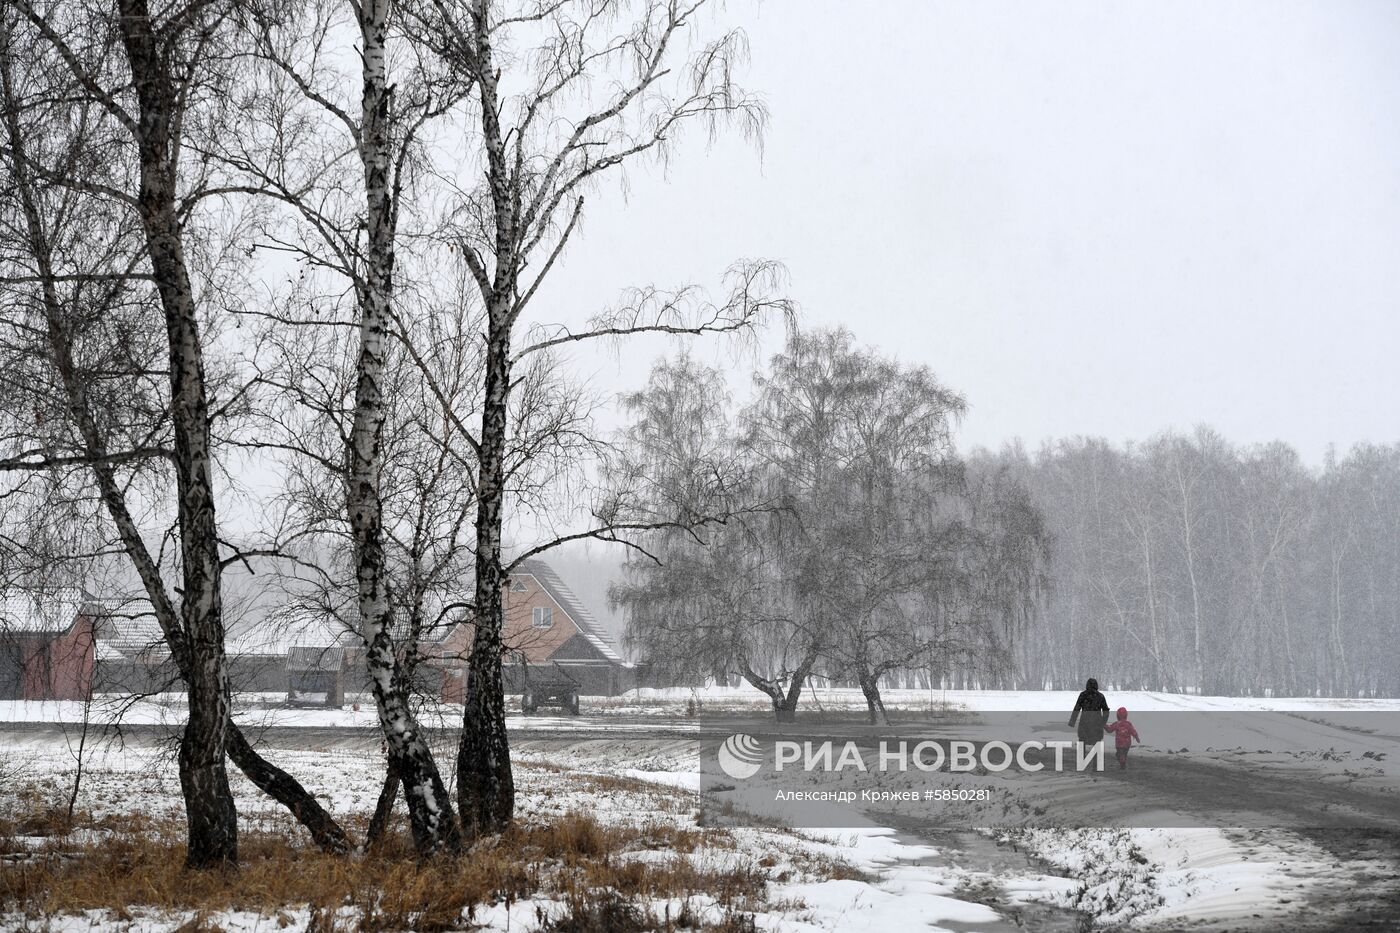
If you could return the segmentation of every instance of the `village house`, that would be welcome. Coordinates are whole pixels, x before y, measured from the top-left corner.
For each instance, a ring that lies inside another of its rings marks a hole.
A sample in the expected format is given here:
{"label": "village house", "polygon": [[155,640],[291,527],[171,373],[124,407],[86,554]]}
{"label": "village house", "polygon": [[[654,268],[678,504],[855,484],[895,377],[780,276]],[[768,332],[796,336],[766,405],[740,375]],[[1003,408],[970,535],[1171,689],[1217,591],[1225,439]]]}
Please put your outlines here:
{"label": "village house", "polygon": [[[25,592],[0,596],[0,700],[83,699],[91,693],[149,695],[184,689],[151,606],[145,598],[100,601],[74,586],[37,597]],[[635,675],[595,617],[547,563],[536,559],[522,562],[505,586],[504,675],[506,691],[519,694],[531,683],[571,684],[580,695],[613,696],[633,686]],[[328,620],[264,620],[232,627],[227,644],[228,677],[235,693],[270,700],[278,696],[291,703],[339,706],[351,695],[368,690],[362,646],[353,632]],[[430,648],[431,661],[416,670],[417,689],[461,703],[473,627],[463,620],[450,628],[445,638]]]}
{"label": "village house", "polygon": [[[236,695],[256,695],[267,700],[282,698],[305,703],[307,693],[320,695],[319,701],[338,706],[346,693],[364,688],[363,664],[353,646],[357,640],[334,623],[323,620],[291,620],[281,617],[236,624],[226,638],[226,663],[231,688]],[[99,693],[122,694],[154,694],[184,689],[150,602],[141,598],[122,601],[106,609],[97,625],[95,689]],[[308,684],[332,681],[330,690]]]}
{"label": "village house", "polygon": [[[503,670],[506,693],[521,693],[528,682],[571,682],[581,695],[614,696],[633,686],[633,667],[626,663],[600,624],[552,568],[542,559],[529,559],[520,563],[507,581],[503,595],[505,609]],[[452,702],[462,702],[466,661],[470,653],[473,631],[470,623],[464,621],[452,628],[440,644],[439,655],[444,671],[443,699]]]}

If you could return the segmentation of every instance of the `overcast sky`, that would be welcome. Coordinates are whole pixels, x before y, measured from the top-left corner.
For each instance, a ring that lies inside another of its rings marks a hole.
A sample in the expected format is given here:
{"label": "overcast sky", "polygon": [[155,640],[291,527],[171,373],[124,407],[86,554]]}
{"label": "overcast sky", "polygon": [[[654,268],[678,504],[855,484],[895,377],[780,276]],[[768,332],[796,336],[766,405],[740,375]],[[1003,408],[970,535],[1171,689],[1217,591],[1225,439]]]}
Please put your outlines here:
{"label": "overcast sky", "polygon": [[[971,401],[961,438],[965,447],[1084,433],[1124,440],[1206,421],[1239,442],[1288,439],[1316,464],[1328,445],[1400,437],[1400,2],[1069,3],[730,1],[725,16],[747,28],[753,53],[745,83],[765,96],[773,117],[761,152],[735,138],[708,147],[699,134],[678,149],[669,167],[633,171],[626,202],[616,185],[592,196],[584,238],[571,252],[535,312],[575,321],[631,284],[711,283],[735,257],[771,257],[785,262],[807,325],[846,324],[863,340],[929,366]],[[575,356],[609,390],[640,384],[659,344],[616,357]]]}

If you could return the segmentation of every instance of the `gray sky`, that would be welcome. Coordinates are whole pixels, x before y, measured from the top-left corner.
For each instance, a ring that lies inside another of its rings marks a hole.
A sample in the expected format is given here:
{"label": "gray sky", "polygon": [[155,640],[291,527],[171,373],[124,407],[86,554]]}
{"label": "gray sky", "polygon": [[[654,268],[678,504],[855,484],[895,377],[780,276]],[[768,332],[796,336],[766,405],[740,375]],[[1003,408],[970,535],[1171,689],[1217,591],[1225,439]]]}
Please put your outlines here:
{"label": "gray sky", "polygon": [[[961,437],[965,447],[1087,432],[1121,440],[1207,421],[1238,442],[1286,439],[1317,463],[1328,443],[1400,439],[1400,2],[1073,3],[881,2],[858,5],[800,0],[730,1],[726,18],[745,24],[753,49],[747,84],[764,95],[773,114],[762,152],[734,138],[708,147],[699,133],[679,147],[669,167],[633,170],[626,198],[615,185],[592,196],[584,234],[534,308],[541,319],[578,320],[629,284],[711,283],[736,256],[784,260],[808,325],[846,324],[863,340],[930,366],[972,403]],[[574,356],[608,390],[639,385],[661,342],[611,354]]]}

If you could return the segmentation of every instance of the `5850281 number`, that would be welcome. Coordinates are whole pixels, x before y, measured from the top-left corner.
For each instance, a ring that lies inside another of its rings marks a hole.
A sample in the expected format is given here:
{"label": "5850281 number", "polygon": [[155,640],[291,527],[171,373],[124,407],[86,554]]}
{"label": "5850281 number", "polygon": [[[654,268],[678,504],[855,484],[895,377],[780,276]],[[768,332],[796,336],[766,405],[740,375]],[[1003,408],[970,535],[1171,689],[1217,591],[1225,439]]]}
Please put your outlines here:
{"label": "5850281 number", "polygon": [[945,802],[956,801],[989,801],[991,797],[991,792],[989,788],[966,789],[962,788],[938,788],[925,795],[927,800],[931,796],[932,800]]}

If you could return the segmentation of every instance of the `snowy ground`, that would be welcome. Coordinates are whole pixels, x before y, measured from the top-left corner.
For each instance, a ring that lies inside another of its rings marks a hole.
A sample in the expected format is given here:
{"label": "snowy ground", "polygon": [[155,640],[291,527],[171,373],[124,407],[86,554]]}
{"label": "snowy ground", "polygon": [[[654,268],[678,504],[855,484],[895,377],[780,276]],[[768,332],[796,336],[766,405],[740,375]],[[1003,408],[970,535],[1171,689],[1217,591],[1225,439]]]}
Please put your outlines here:
{"label": "snowy ground", "polygon": [[[585,697],[582,707],[589,716],[678,720],[725,714],[767,713],[771,708],[768,699],[751,688],[706,687],[700,688],[637,688],[617,697]],[[1277,712],[1400,711],[1400,698],[1367,699],[1306,697],[1274,698],[1199,696],[1143,691],[1108,691],[1112,706],[1126,705],[1132,712],[1199,711],[1273,711]],[[977,712],[1019,711],[1069,712],[1078,693],[1071,691],[998,691],[889,689],[883,695],[887,707],[897,715],[958,710]],[[239,722],[267,726],[374,727],[377,723],[371,699],[351,696],[342,710],[285,706],[285,693],[241,694],[238,699]],[[184,695],[175,692],[134,701],[122,696],[96,702],[87,714],[92,721],[120,720],[124,724],[177,724],[183,720]],[[85,712],[83,703],[74,701],[0,701],[0,724],[20,722],[82,722]],[[853,688],[814,688],[803,693],[799,714],[863,714],[867,706],[860,691]],[[519,716],[519,696],[507,697],[513,728],[528,723],[538,729],[550,716]],[[428,707],[425,720],[451,723],[459,717],[461,706]],[[565,726],[571,720],[553,717]]]}
{"label": "snowy ground", "polygon": [[[1374,699],[1216,697],[1141,691],[1119,691],[1105,690],[1113,706],[1124,705],[1134,711],[1186,709],[1199,710],[1257,710],[1290,711],[1353,709],[1400,710],[1400,698]],[[887,689],[881,694],[889,709],[913,712],[951,708],[975,711],[1062,711],[1069,713],[1078,691],[945,690],[941,689]],[[768,700],[751,688],[707,687],[700,688],[634,689],[620,697],[588,702],[611,711],[640,710],[653,713],[675,714],[684,709],[688,701],[696,700],[705,711],[734,710],[761,710],[768,707]],[[801,709],[808,711],[864,711],[867,705],[860,691],[853,688],[818,688],[803,693]]]}
{"label": "snowy ground", "polygon": [[[1167,787],[1158,780],[1175,749],[1139,749],[1134,770],[1088,778],[1081,774],[1053,775],[1035,786],[1036,801],[1071,824],[1090,811],[1103,816],[1100,826],[1137,822],[1124,828],[1035,827],[1007,827],[1007,803],[1025,795],[1027,785],[1009,783],[976,815],[942,819],[898,805],[821,803],[828,812],[806,818],[832,824],[897,829],[896,841],[929,845],[932,853],[900,864],[898,874],[954,879],[956,891],[996,909],[1003,918],[1033,929],[1053,929],[1066,913],[1034,913],[1046,905],[1083,912],[1099,926],[1168,929],[1263,930],[1349,929],[1366,923],[1393,924],[1400,899],[1400,797],[1395,796],[1394,759],[1400,757],[1398,737],[1358,733],[1329,724],[1324,702],[1305,706],[1307,712],[1250,713],[1248,735],[1230,737],[1244,745],[1200,751],[1189,760],[1171,759],[1178,769]],[[644,739],[621,736],[578,747],[579,766],[620,754],[639,763],[627,772],[677,784],[696,781],[694,761],[645,760]],[[774,789],[791,783],[766,775],[717,789],[712,796],[745,812],[779,819],[793,811],[774,802]],[[1300,732],[1327,753],[1305,758],[1239,750],[1279,747],[1285,739],[1297,743]],[[1308,810],[1334,808],[1354,803],[1347,829],[1320,829]],[[884,778],[883,790],[931,786],[928,774]],[[981,839],[948,827],[968,823],[990,827]],[[969,717],[960,734],[975,735],[979,717]],[[1217,826],[1205,825],[1224,806],[1231,808]],[[997,775],[979,774],[974,783],[997,785]],[[812,786],[831,788],[831,776],[821,775]],[[1239,828],[1241,812],[1254,820],[1252,828]],[[872,776],[856,772],[851,781],[866,785]],[[1056,722],[1064,713],[1050,702]],[[939,775],[952,786],[962,779]]]}
{"label": "snowy ground", "polygon": [[[767,880],[764,907],[754,913],[759,930],[1075,930],[1087,915],[1100,927],[1155,929],[1331,929],[1365,914],[1387,924],[1386,902],[1400,910],[1400,850],[1393,823],[1385,834],[1209,826],[1168,829],[1153,825],[1154,808],[1252,796],[1243,776],[1277,773],[1287,777],[1271,806],[1300,808],[1349,800],[1382,826],[1400,759],[1400,736],[1351,730],[1340,713],[1400,710],[1397,701],[1214,698],[1147,693],[1110,693],[1110,702],[1129,706],[1144,733],[1151,714],[1183,710],[1271,711],[1208,755],[1195,783],[1155,792],[1148,781],[1047,784],[1061,803],[1140,812],[1139,825],[1116,829],[1008,828],[980,833],[957,831],[900,812],[852,808],[841,816],[842,829],[778,831],[749,818],[733,828],[739,847],[694,857],[760,859]],[[698,746],[687,730],[764,710],[761,696],[715,689],[641,692],[588,705],[584,718],[511,716],[525,819],[576,810],[611,820],[723,818],[726,806],[762,816],[764,796],[751,786],[706,799],[698,796]],[[249,727],[269,727],[270,755],[322,795],[336,813],[367,812],[374,804],[381,762],[373,734],[343,729],[374,726],[372,710],[284,710],[269,696],[238,714]],[[104,743],[91,753],[80,806],[101,812],[179,813],[178,784],[170,758],[152,737],[182,719],[178,697],[125,709],[122,722],[151,725],[123,748]],[[0,723],[69,722],[67,727],[0,727],[0,807],[15,801],[24,787],[53,795],[71,781],[81,704],[0,704]],[[1057,723],[1073,701],[1072,693],[890,691],[886,704],[913,719],[924,713],[1038,711]],[[521,901],[474,917],[488,929],[530,930],[550,906]],[[1161,716],[1149,747],[1134,751],[1143,775],[1190,737],[1163,735],[1173,720]],[[816,691],[804,712],[837,715],[864,710],[858,691]],[[1300,730],[1325,753],[1306,759],[1269,751]],[[251,823],[281,817],[248,786],[239,786]],[[217,920],[224,929],[272,929],[269,917],[229,915]],[[146,917],[144,929],[174,928],[181,917]],[[604,787],[588,780],[592,774],[647,783]],[[89,929],[93,917],[57,922],[54,929]],[[426,717],[450,725],[456,712],[448,707]],[[975,732],[978,715],[960,718],[960,727]],[[94,720],[110,715],[100,704]]]}
{"label": "snowy ground", "polygon": [[[837,831],[801,832],[738,826],[726,829],[733,847],[682,853],[652,849],[617,854],[620,858],[718,860],[749,862],[767,875],[766,897],[753,916],[758,929],[789,931],[937,929],[993,929],[999,914],[984,905],[955,896],[965,877],[959,872],[933,872],[911,866],[936,854],[932,848],[899,841],[891,830],[873,827]],[[578,771],[561,777],[558,760],[545,764],[526,750],[516,762],[523,821],[583,811],[605,822],[669,820],[688,828],[703,808],[696,795],[665,780],[637,785],[589,780],[607,772],[577,758]],[[78,806],[98,820],[139,813],[151,819],[180,818],[178,778],[169,754],[160,746],[130,742],[120,746],[108,742],[87,750]],[[381,778],[379,755],[359,748],[332,747],[295,750],[276,749],[272,757],[312,787],[339,817],[371,810]],[[0,805],[7,808],[35,798],[60,799],[72,784],[76,752],[58,733],[36,732],[0,737],[0,767],[5,789]],[[75,916],[46,918],[41,924],[13,915],[0,915],[0,929],[90,930],[95,929],[172,930],[191,920],[191,914],[158,914],[134,906],[125,920],[91,912]],[[559,906],[547,898],[535,898],[478,910],[469,929],[525,931],[536,927]],[[204,918],[224,930],[306,930],[312,912],[304,905],[287,905],[279,916],[229,910]],[[238,776],[234,778],[246,826],[277,826],[282,814]],[[19,837],[19,847],[53,845],[53,839]],[[656,914],[679,914],[680,904],[652,904]],[[702,918],[709,905],[693,900],[685,906]],[[21,870],[12,859],[0,871]],[[619,767],[616,772],[657,775]]]}

